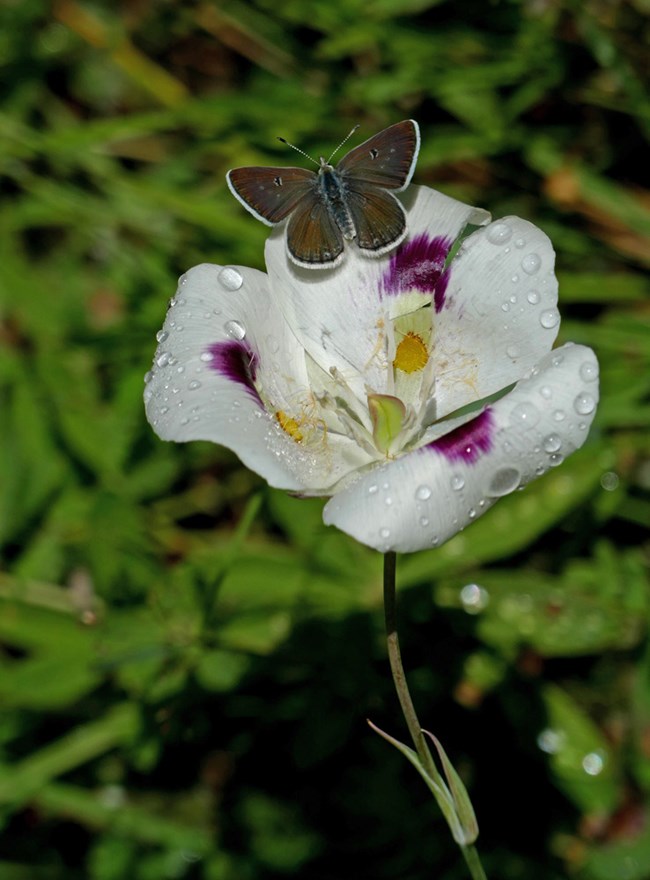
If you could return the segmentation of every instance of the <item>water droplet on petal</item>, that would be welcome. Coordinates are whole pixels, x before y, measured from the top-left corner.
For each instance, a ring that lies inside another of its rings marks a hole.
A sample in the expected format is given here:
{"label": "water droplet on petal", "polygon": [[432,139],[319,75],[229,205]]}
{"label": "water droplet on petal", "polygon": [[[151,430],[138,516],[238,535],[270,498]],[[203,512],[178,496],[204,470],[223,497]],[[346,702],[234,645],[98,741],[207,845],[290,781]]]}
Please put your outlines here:
{"label": "water droplet on petal", "polygon": [[224,330],[228,336],[236,340],[243,340],[246,335],[246,330],[244,326],[241,322],[234,320],[229,320],[224,326]]}
{"label": "water droplet on petal", "polygon": [[550,386],[545,385],[539,388],[539,392],[540,396],[546,400],[551,399],[552,395],[552,390]]}
{"label": "water droplet on petal", "polygon": [[564,456],[559,453],[554,453],[549,456],[549,464],[553,467],[557,467],[562,464],[564,460]]}
{"label": "water droplet on petal", "polygon": [[553,417],[556,422],[560,422],[565,420],[566,418],[566,414],[564,410],[560,409],[554,411],[553,416]]}
{"label": "water droplet on petal", "polygon": [[541,259],[537,253],[530,253],[524,257],[521,263],[521,267],[526,274],[531,275],[537,273],[541,266]]}
{"label": "water droplet on petal", "polygon": [[421,501],[425,501],[429,499],[432,495],[432,491],[430,487],[426,485],[422,485],[417,488],[415,495],[416,499]]}
{"label": "water droplet on petal", "polygon": [[156,359],[156,365],[161,368],[168,365],[171,357],[168,352],[161,352]]}
{"label": "water droplet on petal", "polygon": [[166,330],[162,329],[156,333],[156,339],[158,343],[162,343],[166,341],[170,335]]}
{"label": "water droplet on petal", "polygon": [[144,378],[144,383],[147,384],[152,380],[153,376],[153,371],[150,370],[145,373]]}
{"label": "water droplet on petal", "polygon": [[527,295],[527,301],[532,305],[538,304],[540,301],[540,293],[536,290],[530,290]]}
{"label": "water droplet on petal", "polygon": [[384,527],[379,530],[379,534],[382,539],[388,539],[390,536],[390,529]]}
{"label": "water droplet on petal", "polygon": [[487,230],[486,235],[489,242],[496,245],[501,245],[509,241],[512,235],[512,229],[507,223],[501,222],[491,223]]}
{"label": "water droplet on petal", "polygon": [[512,359],[516,359],[521,355],[521,351],[519,346],[515,344],[512,344],[506,347],[506,355]]}
{"label": "water droplet on petal", "polygon": [[539,420],[540,414],[536,407],[531,403],[524,401],[513,408],[509,418],[512,422],[529,428],[535,425]]}
{"label": "water droplet on petal", "polygon": [[424,528],[426,528],[429,524],[429,520],[427,517],[423,516],[419,518],[419,524]]}
{"label": "water droplet on petal", "polygon": [[451,484],[451,488],[455,491],[459,491],[463,489],[465,485],[465,479],[460,475],[453,475],[450,482]]}
{"label": "water droplet on petal", "polygon": [[368,487],[368,494],[373,495],[371,494],[376,494],[378,490],[378,486],[375,484],[373,484]]}
{"label": "water droplet on petal", "polygon": [[243,277],[237,270],[231,267],[225,267],[220,272],[218,277],[222,286],[228,290],[233,291],[240,289],[243,284]]}
{"label": "water droplet on petal", "polygon": [[200,356],[200,360],[204,362],[210,362],[213,360],[213,356],[212,352],[208,351],[204,351],[206,352],[202,352]]}
{"label": "water droplet on petal", "polygon": [[391,496],[386,496],[384,499],[384,503],[388,506],[390,506],[393,504],[393,500]]}
{"label": "water droplet on petal", "polygon": [[548,453],[556,453],[561,447],[562,441],[559,435],[555,434],[549,434],[544,438],[543,442],[543,446],[544,450]]}
{"label": "water droplet on petal", "polygon": [[558,325],[560,320],[559,311],[554,308],[553,309],[549,309],[542,312],[539,319],[542,326],[546,329],[552,329]]}
{"label": "water droplet on petal", "polygon": [[587,415],[593,412],[596,406],[595,400],[593,396],[586,393],[582,393],[575,398],[574,403],[574,410],[580,415]]}
{"label": "water droplet on petal", "polygon": [[521,478],[521,472],[516,467],[501,467],[493,475],[486,490],[486,494],[490,497],[501,497],[514,491],[519,485]]}
{"label": "water droplet on petal", "polygon": [[192,380],[188,385],[188,390],[196,390],[201,387],[201,382],[197,380]]}
{"label": "water droplet on petal", "polygon": [[581,366],[579,372],[582,379],[586,382],[594,381],[598,378],[599,372],[598,363],[595,361],[586,361]]}
{"label": "water droplet on petal", "polygon": [[525,245],[525,240],[522,238],[520,238],[515,241],[515,247],[519,249],[523,248]]}

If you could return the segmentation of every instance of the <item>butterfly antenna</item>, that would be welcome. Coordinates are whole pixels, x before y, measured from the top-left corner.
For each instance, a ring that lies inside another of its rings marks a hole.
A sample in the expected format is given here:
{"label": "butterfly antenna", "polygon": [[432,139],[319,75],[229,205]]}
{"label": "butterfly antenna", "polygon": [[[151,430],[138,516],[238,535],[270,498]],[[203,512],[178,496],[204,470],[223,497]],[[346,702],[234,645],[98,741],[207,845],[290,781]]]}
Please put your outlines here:
{"label": "butterfly antenna", "polygon": [[360,124],[356,124],[347,135],[335,149],[327,160],[327,164],[330,164],[331,160],[334,156],[356,131],[360,126]]}
{"label": "butterfly antenna", "polygon": [[285,138],[277,136],[277,140],[290,147],[299,153],[318,166],[321,164],[318,162],[301,149],[289,142]]}

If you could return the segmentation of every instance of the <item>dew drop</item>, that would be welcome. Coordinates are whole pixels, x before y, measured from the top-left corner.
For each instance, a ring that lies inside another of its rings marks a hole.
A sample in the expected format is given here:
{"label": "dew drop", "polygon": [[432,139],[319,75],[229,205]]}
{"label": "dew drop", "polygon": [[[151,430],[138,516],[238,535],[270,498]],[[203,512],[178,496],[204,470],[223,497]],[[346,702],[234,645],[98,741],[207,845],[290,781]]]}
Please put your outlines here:
{"label": "dew drop", "polygon": [[423,516],[419,518],[419,523],[421,527],[426,528],[429,524],[429,520],[427,517]]}
{"label": "dew drop", "polygon": [[506,312],[510,310],[510,303],[508,302],[503,302],[501,306],[502,311]]}
{"label": "dew drop", "polygon": [[384,527],[379,530],[379,536],[384,540],[389,538],[391,533],[389,528]]}
{"label": "dew drop", "polygon": [[501,222],[497,222],[490,225],[487,230],[486,235],[489,242],[496,245],[501,245],[509,241],[512,235],[512,229],[507,223]]}
{"label": "dew drop", "polygon": [[178,279],[178,286],[184,286],[187,282],[187,278],[186,273],[183,273]]}
{"label": "dew drop", "polygon": [[197,380],[192,380],[188,385],[188,390],[196,390],[201,387],[201,382]]}
{"label": "dew drop", "polygon": [[566,414],[564,410],[560,409],[554,411],[553,416],[553,417],[556,422],[561,422],[565,420],[566,418]]}
{"label": "dew drop", "polygon": [[516,359],[521,355],[521,351],[518,345],[513,344],[506,347],[506,355],[512,359]]}
{"label": "dew drop", "polygon": [[603,474],[601,478],[600,483],[603,489],[607,491],[614,491],[618,488],[620,481],[618,475],[614,472],[609,471]]}
{"label": "dew drop", "polygon": [[594,397],[592,395],[585,393],[581,393],[574,399],[574,410],[580,415],[588,415],[594,411],[596,404]]}
{"label": "dew drop", "polygon": [[549,456],[549,462],[552,467],[557,467],[562,464],[564,460],[564,456],[559,453],[554,453]]}
{"label": "dew drop", "polygon": [[422,485],[417,488],[415,494],[416,500],[424,501],[428,500],[432,496],[432,491],[430,487],[426,485]]}
{"label": "dew drop", "polygon": [[145,404],[149,403],[153,396],[153,392],[150,388],[146,388],[144,392],[143,396]]}
{"label": "dew drop", "polygon": [[222,286],[228,290],[233,291],[239,290],[243,284],[243,277],[237,270],[231,267],[225,267],[220,271],[218,278]]}
{"label": "dew drop", "polygon": [[517,274],[513,274],[515,275],[511,276],[511,282],[516,284],[517,283],[519,282],[520,278],[521,277]]}
{"label": "dew drop", "polygon": [[476,614],[483,610],[487,605],[489,601],[489,595],[486,589],[479,585],[474,583],[464,585],[460,592],[460,599],[465,611],[471,614]]}
{"label": "dew drop", "polygon": [[210,362],[213,360],[213,356],[212,352],[208,351],[204,351],[206,352],[202,352],[200,356],[200,360],[204,362]]}
{"label": "dew drop", "polygon": [[224,326],[224,330],[228,336],[236,340],[243,340],[246,335],[246,330],[244,326],[241,322],[234,320],[229,320]]}
{"label": "dew drop", "polygon": [[541,266],[541,259],[537,253],[530,253],[525,256],[521,262],[521,266],[524,272],[529,275],[533,275],[537,273]]}
{"label": "dew drop", "polygon": [[540,324],[546,329],[552,329],[558,325],[560,320],[560,316],[558,310],[554,308],[543,311],[540,315]]}
{"label": "dew drop", "polygon": [[497,470],[493,475],[486,490],[486,494],[490,497],[501,497],[510,493],[518,487],[521,480],[521,472],[516,467],[504,467]]}
{"label": "dew drop", "polygon": [[476,516],[476,511],[474,508],[470,508],[468,512],[468,515],[469,519],[474,519]]}
{"label": "dew drop", "polygon": [[384,498],[384,502],[386,506],[392,506],[393,502],[393,500],[391,496],[387,496]]}
{"label": "dew drop", "polygon": [[537,305],[540,301],[540,293],[536,290],[530,290],[527,295],[527,301],[532,305]]}
{"label": "dew drop", "polygon": [[170,335],[166,330],[162,329],[156,333],[156,339],[158,343],[162,343],[166,341]]}
{"label": "dew drop", "polygon": [[156,365],[161,368],[167,366],[170,361],[170,354],[167,352],[162,352],[156,359]]}
{"label": "dew drop", "polygon": [[553,392],[551,386],[545,385],[540,387],[539,392],[540,396],[546,400],[550,400],[552,396]]}
{"label": "dew drop", "polygon": [[554,730],[550,728],[546,728],[540,732],[537,738],[537,744],[540,749],[548,754],[554,754],[560,751],[565,744],[566,737],[563,731]]}
{"label": "dew drop", "polygon": [[153,371],[150,370],[145,373],[144,378],[144,383],[147,384],[153,379]]}
{"label": "dew drop", "polygon": [[512,422],[529,428],[535,425],[539,421],[540,415],[538,410],[532,403],[526,402],[522,402],[513,408],[510,415],[510,419]]}
{"label": "dew drop", "polygon": [[579,372],[582,379],[586,382],[590,382],[594,381],[598,378],[599,372],[598,363],[595,361],[586,361],[581,366]]}
{"label": "dew drop", "polygon": [[562,441],[559,435],[553,433],[546,436],[543,441],[543,446],[544,450],[548,453],[554,453],[558,452],[562,445]]}
{"label": "dew drop", "polygon": [[378,486],[375,484],[373,484],[368,487],[368,494],[372,495],[377,493],[378,491]]}
{"label": "dew drop", "polygon": [[515,247],[519,249],[522,249],[525,245],[525,240],[521,238],[520,238],[515,241]]}
{"label": "dew drop", "polygon": [[458,475],[453,475],[450,482],[452,490],[459,491],[463,489],[465,485],[465,481],[463,477],[457,474]]}
{"label": "dew drop", "polygon": [[592,752],[584,756],[582,763],[583,770],[590,776],[596,776],[600,774],[604,767],[604,761],[602,755],[597,752]]}

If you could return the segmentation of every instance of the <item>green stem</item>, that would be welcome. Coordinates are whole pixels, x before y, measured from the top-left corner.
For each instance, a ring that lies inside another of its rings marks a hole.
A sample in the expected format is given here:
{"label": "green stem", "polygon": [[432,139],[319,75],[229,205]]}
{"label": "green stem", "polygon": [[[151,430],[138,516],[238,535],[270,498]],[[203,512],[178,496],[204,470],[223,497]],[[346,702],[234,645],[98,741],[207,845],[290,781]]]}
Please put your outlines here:
{"label": "green stem", "polygon": [[[423,766],[433,779],[439,779],[439,774],[426,742],[409,690],[402,662],[397,627],[396,584],[396,552],[389,552],[384,555],[384,609],[388,654],[394,683],[401,708],[417,753]],[[487,880],[476,849],[473,845],[460,847],[473,880]]]}

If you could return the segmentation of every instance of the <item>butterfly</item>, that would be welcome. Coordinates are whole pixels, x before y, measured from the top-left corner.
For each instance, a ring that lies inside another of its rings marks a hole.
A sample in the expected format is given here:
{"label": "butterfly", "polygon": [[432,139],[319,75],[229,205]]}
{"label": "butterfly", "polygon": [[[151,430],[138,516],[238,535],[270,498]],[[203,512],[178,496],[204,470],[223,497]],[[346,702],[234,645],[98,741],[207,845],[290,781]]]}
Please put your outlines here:
{"label": "butterfly", "polygon": [[232,169],[227,174],[227,183],[233,194],[252,215],[271,227],[286,220],[286,247],[291,260],[299,266],[314,269],[335,267],[343,260],[345,243],[354,241],[366,256],[379,256],[391,250],[403,240],[407,233],[406,216],[403,206],[393,194],[405,189],[412,178],[420,146],[419,126],[412,120],[404,120],[381,131],[347,153],[335,167],[321,156],[318,171],[294,167],[245,167]]}

